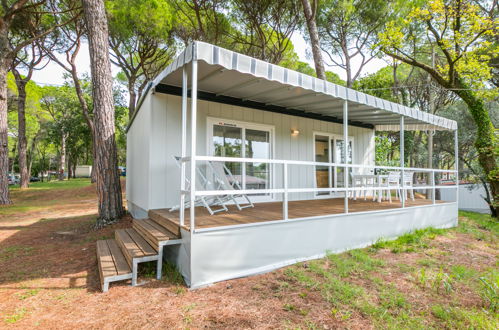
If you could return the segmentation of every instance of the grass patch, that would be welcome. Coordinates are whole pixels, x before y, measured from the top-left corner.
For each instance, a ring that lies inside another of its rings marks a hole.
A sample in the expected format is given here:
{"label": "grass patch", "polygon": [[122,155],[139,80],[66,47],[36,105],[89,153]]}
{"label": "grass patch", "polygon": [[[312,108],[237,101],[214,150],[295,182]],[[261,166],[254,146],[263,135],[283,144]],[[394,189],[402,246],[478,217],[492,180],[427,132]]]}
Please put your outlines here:
{"label": "grass patch", "polygon": [[434,239],[437,235],[441,235],[445,233],[445,229],[437,229],[432,227],[428,227],[428,228],[416,230],[405,234],[401,236],[394,240],[379,240],[371,246],[371,251],[376,251],[380,249],[390,249],[392,253],[400,253],[415,252],[419,250],[428,248],[428,242]]}
{"label": "grass patch", "polygon": [[5,261],[14,258],[28,256],[32,255],[34,251],[34,247],[18,246],[10,246],[0,250],[0,260]]}
{"label": "grass patch", "polygon": [[[90,185],[91,183],[89,178],[78,178],[74,179],[59,181],[55,180],[48,182],[34,182],[29,184],[29,190],[21,190],[24,191],[33,191],[67,189],[73,189],[85,187]],[[15,192],[21,191],[19,185],[10,186],[10,191]]]}
{"label": "grass patch", "polygon": [[479,290],[479,293],[483,300],[484,300],[485,304],[491,311],[496,312],[499,310],[499,270],[493,270],[479,277],[480,283],[481,281],[481,286]]}
{"label": "grass patch", "polygon": [[38,294],[40,290],[38,289],[32,289],[17,293],[17,295],[20,300],[24,300],[30,297],[34,296]]}
{"label": "grass patch", "polygon": [[464,265],[452,265],[451,268],[451,274],[458,280],[467,281],[471,279],[476,278],[478,273],[477,271]]}
{"label": "grass patch", "polygon": [[11,324],[15,323],[21,320],[25,315],[27,311],[25,307],[17,309],[16,310],[13,314],[6,315],[4,319],[6,323]]}
{"label": "grass patch", "polygon": [[459,307],[454,307],[439,304],[432,306],[431,310],[433,316],[446,325],[447,328],[454,329],[499,329],[499,319],[497,315],[494,315],[489,311],[471,308],[466,309]]}
{"label": "grass patch", "polygon": [[[29,189],[20,190],[19,186],[10,186],[9,189],[14,203],[10,205],[0,206],[0,215],[7,216],[19,213],[24,213],[42,210],[54,206],[59,206],[68,200],[75,200],[79,197],[84,199],[90,196],[88,191],[83,191],[80,189],[91,185],[90,179],[83,178],[81,179],[74,179],[61,181],[39,182],[31,183]],[[76,194],[72,195],[64,193],[69,190],[74,190]],[[53,198],[47,198],[47,194],[53,195]],[[65,194],[57,193],[59,191],[65,192],[63,193]],[[93,199],[94,194],[92,191],[92,197]]]}
{"label": "grass patch", "polygon": [[499,222],[487,214],[475,213],[476,212],[459,211],[459,224],[455,231],[462,233],[471,235],[476,239],[480,241],[485,241],[495,243],[498,241],[499,233]]}
{"label": "grass patch", "polygon": [[381,267],[386,263],[382,260],[374,258],[368,254],[365,250],[353,250],[342,254],[328,254],[327,258],[331,264],[330,272],[342,278],[349,276],[355,273],[359,274],[362,273],[366,273],[372,271],[377,268]]}

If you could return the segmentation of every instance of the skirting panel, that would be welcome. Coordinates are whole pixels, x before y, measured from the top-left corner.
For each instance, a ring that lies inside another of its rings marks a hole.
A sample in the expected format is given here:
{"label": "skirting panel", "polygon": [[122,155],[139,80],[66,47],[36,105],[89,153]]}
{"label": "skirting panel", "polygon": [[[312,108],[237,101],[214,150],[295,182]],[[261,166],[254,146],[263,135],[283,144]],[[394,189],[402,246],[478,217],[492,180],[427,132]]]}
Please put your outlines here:
{"label": "skirting panel", "polygon": [[148,218],[148,212],[144,209],[135,204],[130,201],[127,201],[127,207],[128,211],[132,216],[135,219],[144,219]]}
{"label": "skirting panel", "polygon": [[190,286],[194,288],[221,281],[265,272],[301,261],[322,257],[327,252],[338,253],[346,250],[368,246],[381,238],[391,239],[413,230],[428,227],[445,228],[457,226],[458,212],[456,203],[432,205],[365,213],[354,213],[321,218],[274,222],[274,223],[236,228],[221,229],[195,233],[192,238],[191,247],[191,261]]}

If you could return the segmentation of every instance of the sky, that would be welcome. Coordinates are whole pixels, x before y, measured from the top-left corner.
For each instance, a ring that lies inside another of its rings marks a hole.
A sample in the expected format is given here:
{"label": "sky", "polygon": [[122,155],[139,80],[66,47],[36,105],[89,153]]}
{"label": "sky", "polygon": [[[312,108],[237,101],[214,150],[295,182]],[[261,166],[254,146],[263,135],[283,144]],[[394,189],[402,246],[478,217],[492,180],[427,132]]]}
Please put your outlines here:
{"label": "sky", "polygon": [[[64,82],[64,74],[65,72],[59,65],[54,62],[50,62],[47,66],[33,74],[33,81],[41,85],[62,85]],[[313,59],[308,57],[306,53],[310,54],[310,47],[301,34],[295,33],[291,38],[296,52],[301,60],[308,63],[314,68]],[[84,43],[77,58],[77,66],[80,78],[85,73],[90,74],[90,60],[88,50],[88,44]],[[388,64],[384,61],[379,59],[374,59],[366,65],[363,72],[363,75],[375,72]],[[326,67],[326,71],[331,71],[337,73],[344,81],[346,78],[345,72],[337,67]],[[112,65],[112,72],[114,76],[121,70],[116,66]],[[61,55],[61,60],[65,60]]]}

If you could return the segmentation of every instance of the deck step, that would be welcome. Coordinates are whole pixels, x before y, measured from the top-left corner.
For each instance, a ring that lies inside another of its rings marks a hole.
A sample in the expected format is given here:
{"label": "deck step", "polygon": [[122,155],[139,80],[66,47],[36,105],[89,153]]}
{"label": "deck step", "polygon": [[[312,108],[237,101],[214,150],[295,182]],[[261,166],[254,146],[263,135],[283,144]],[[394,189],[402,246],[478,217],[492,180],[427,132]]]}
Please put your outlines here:
{"label": "deck step", "polygon": [[127,229],[119,229],[115,231],[115,238],[123,253],[130,267],[132,267],[134,258],[141,258],[154,255],[157,255],[157,251],[133,228],[129,228]]}
{"label": "deck step", "polygon": [[123,280],[132,279],[132,270],[125,257],[118,245],[116,240],[111,239],[107,240],[101,240],[97,241],[97,259],[101,284],[101,288],[103,292],[108,291],[110,281],[111,282]]}
{"label": "deck step", "polygon": [[162,226],[158,224],[154,221],[150,219],[144,219],[140,220],[134,219],[133,222],[133,228],[158,252],[162,241],[163,242],[171,240],[178,239],[178,237]]}
{"label": "deck step", "polygon": [[180,230],[180,225],[176,222],[173,220],[169,219],[166,215],[164,210],[149,210],[148,214],[150,219],[151,219],[158,224],[165,228],[172,233],[178,237],[182,236],[181,235]]}

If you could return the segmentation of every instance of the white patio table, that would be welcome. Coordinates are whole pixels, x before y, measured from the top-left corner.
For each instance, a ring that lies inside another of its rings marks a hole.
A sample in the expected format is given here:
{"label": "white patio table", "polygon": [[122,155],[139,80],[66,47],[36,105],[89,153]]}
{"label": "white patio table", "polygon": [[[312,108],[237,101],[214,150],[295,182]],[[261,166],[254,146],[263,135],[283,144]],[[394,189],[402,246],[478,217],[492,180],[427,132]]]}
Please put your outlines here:
{"label": "white patio table", "polygon": [[[352,182],[358,181],[362,182],[362,186],[365,188],[372,188],[373,194],[373,200],[378,199],[376,200],[381,203],[383,194],[381,190],[375,188],[379,188],[384,181],[388,178],[388,174],[352,174]],[[364,190],[364,197],[366,197],[366,190]]]}

